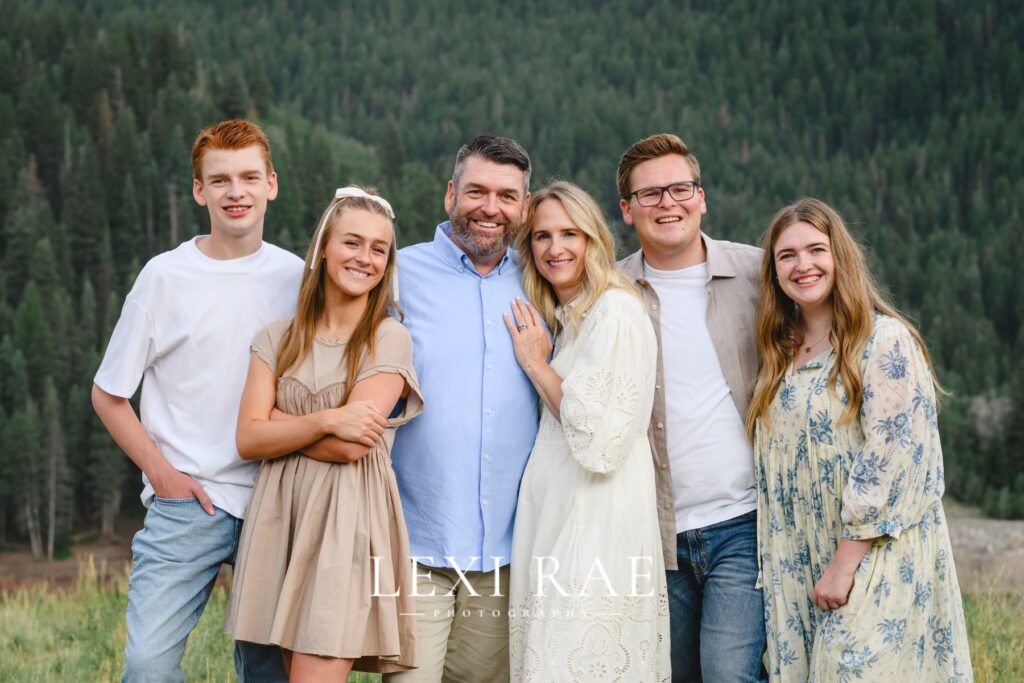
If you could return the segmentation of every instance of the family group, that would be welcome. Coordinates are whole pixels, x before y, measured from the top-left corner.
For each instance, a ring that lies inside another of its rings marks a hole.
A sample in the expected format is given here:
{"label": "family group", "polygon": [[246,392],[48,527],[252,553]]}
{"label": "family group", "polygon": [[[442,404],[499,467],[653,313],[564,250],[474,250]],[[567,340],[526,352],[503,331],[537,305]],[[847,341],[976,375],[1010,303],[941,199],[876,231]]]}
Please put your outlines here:
{"label": "family group", "polygon": [[[710,204],[697,159],[680,137],[663,133],[639,140],[622,154],[616,177],[622,220],[638,237],[640,250],[616,263],[616,241],[598,204],[580,187],[560,179],[531,192],[531,158],[516,140],[483,134],[458,149],[433,241],[397,248],[395,210],[371,187],[338,188],[312,230],[305,260],[263,241],[265,213],[279,191],[267,137],[253,122],[231,119],[201,131],[192,150],[193,198],[209,212],[211,230],[147,262],[128,296],[94,381],[93,406],[114,439],[143,472],[145,523],[133,540],[124,681],[181,681],[185,643],[206,605],[222,562],[235,565],[225,629],[235,640],[235,667],[241,681],[344,681],[351,670],[381,672],[388,683],[485,682],[972,681],[964,614],[941,500],[944,486],[937,416],[940,387],[921,334],[878,293],[856,240],[833,207],[804,197],[775,214],[759,248],[711,238],[700,226]],[[142,383],[139,412],[129,402]]]}

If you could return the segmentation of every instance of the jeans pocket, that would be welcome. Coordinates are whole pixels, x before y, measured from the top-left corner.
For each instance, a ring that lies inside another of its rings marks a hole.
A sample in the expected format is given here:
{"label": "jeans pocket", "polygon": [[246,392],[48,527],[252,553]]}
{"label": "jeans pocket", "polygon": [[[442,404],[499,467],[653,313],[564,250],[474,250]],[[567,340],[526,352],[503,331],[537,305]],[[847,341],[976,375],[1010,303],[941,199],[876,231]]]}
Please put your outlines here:
{"label": "jeans pocket", "polygon": [[195,503],[198,504],[198,500],[193,496],[185,498],[165,498],[154,495],[153,502],[172,505],[187,505],[191,503]]}

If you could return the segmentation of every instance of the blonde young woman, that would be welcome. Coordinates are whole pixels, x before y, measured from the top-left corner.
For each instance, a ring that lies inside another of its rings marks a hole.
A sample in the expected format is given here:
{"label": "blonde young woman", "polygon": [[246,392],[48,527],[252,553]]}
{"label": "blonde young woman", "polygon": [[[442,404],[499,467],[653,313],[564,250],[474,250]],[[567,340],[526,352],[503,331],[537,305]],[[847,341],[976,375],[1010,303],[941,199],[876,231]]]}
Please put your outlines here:
{"label": "blonde young woman", "polygon": [[[653,464],[647,434],[654,394],[656,347],[655,333],[629,280],[614,268],[614,242],[597,205],[583,190],[567,182],[557,182],[533,195],[517,247],[523,263],[524,289],[533,305],[517,300],[506,320],[518,361],[544,401],[539,432],[521,483],[514,529],[510,593],[510,648],[512,679],[518,681],[665,681],[669,680],[668,611],[664,569],[656,509]],[[554,356],[548,361],[552,346],[546,327],[555,333]]]}
{"label": "blonde young woman", "polygon": [[937,415],[935,374],[920,333],[879,296],[861,252],[837,212],[816,199],[803,199],[776,214],[765,237],[757,334],[762,369],[746,423],[755,443],[758,496],[758,538],[764,588],[770,677],[774,681],[969,681],[973,679],[962,605],[941,499],[944,488]]}
{"label": "blonde young woman", "polygon": [[237,445],[243,459],[264,459],[244,525],[226,628],[237,640],[280,645],[292,681],[343,681],[350,670],[395,671],[412,667],[415,648],[409,546],[389,453],[396,426],[416,416],[423,408],[412,362],[411,339],[402,324],[392,316],[396,250],[392,209],[384,199],[355,187],[341,188],[325,211],[310,245],[294,318],[273,323],[256,336],[238,418]]}

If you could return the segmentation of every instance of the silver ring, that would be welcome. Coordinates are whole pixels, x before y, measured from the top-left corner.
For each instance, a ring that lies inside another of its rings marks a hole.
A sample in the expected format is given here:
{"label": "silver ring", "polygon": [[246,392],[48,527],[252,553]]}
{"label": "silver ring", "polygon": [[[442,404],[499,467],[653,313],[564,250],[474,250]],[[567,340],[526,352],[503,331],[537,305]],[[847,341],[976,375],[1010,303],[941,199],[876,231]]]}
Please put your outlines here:
{"label": "silver ring", "polygon": [[520,331],[522,331],[527,328],[527,325],[525,324],[518,324],[517,326],[517,330]]}

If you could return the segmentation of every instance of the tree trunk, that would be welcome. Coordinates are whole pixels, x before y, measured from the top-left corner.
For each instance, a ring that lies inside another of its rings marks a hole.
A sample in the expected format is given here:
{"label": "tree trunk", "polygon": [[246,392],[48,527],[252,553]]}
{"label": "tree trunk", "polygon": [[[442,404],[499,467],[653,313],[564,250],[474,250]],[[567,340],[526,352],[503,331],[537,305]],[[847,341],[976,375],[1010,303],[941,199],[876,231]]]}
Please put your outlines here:
{"label": "tree trunk", "polygon": [[38,516],[38,511],[35,504],[34,496],[29,496],[24,503],[24,513],[26,526],[29,538],[32,555],[36,559],[41,559],[43,556],[43,548],[41,532]]}
{"label": "tree trunk", "polygon": [[121,493],[116,490],[109,493],[101,508],[101,535],[106,538],[113,538],[115,532],[114,525],[117,514],[119,512]]}
{"label": "tree trunk", "polygon": [[168,196],[169,216],[169,248],[172,249],[178,245],[178,237],[179,233],[178,222],[178,210],[175,184],[167,183]]}
{"label": "tree trunk", "polygon": [[57,485],[57,453],[52,440],[53,436],[51,428],[51,442],[48,449],[48,453],[47,502],[47,546],[46,551],[47,559],[53,560],[56,531]]}

